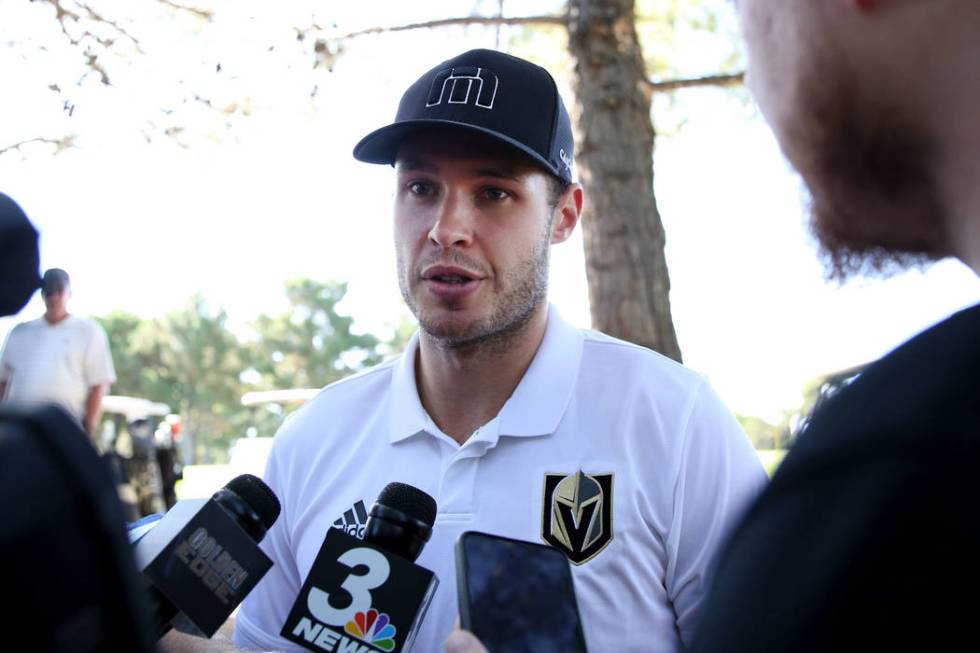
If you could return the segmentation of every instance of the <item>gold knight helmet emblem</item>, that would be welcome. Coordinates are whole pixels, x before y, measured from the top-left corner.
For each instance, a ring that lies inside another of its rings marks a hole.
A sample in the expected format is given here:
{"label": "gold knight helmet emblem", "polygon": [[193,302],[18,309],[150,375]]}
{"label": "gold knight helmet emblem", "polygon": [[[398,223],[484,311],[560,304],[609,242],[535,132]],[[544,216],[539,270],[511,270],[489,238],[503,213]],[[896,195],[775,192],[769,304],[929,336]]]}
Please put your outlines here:
{"label": "gold knight helmet emblem", "polygon": [[581,564],[591,559],[606,547],[612,539],[612,474],[587,474],[580,470],[571,474],[545,474],[544,516],[542,534],[545,541],[564,551],[571,562]]}
{"label": "gold knight helmet emblem", "polygon": [[[601,488],[596,480],[579,471],[562,480],[555,489],[553,496],[552,520],[551,533],[569,549],[575,549],[569,530],[569,526],[578,530],[586,528],[581,548],[586,549],[600,539],[602,535],[601,517],[603,497]],[[568,506],[574,523],[568,525],[562,517],[563,511],[559,510],[558,506]],[[583,523],[587,519],[587,524]]]}

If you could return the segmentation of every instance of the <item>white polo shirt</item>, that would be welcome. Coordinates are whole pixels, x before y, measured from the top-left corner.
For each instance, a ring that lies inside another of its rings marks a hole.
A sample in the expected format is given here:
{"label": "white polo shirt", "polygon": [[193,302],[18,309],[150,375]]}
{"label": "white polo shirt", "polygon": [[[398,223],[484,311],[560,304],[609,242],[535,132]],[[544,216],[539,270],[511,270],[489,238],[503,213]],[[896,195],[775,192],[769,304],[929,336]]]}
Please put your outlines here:
{"label": "white polo shirt", "polygon": [[691,631],[718,544],[767,480],[758,458],[738,424],[700,376],[659,354],[596,332],[570,327],[551,307],[544,339],[523,379],[496,418],[482,427],[462,446],[440,431],[419,402],[414,375],[417,334],[401,357],[327,387],[286,422],[275,438],[265,478],[282,503],[282,514],[261,545],[276,564],[244,601],[237,618],[236,643],[249,648],[303,651],[278,635],[329,528],[337,526],[355,530],[383,487],[394,480],[411,484],[433,495],[439,507],[434,530],[417,563],[435,572],[441,582],[413,650],[440,651],[457,615],[454,544],[464,530],[477,530],[538,542],[550,531],[554,492],[546,496],[545,486],[581,471],[603,490],[603,507],[611,521],[611,539],[566,555],[590,558],[572,566],[577,596],[590,651],[679,651],[690,642]]}
{"label": "white polo shirt", "polygon": [[116,381],[106,333],[98,323],[89,319],[70,315],[53,325],[43,317],[19,324],[11,331],[0,356],[0,381],[8,383],[4,401],[20,403],[55,403],[62,406],[80,421],[83,417],[86,399],[92,386]]}

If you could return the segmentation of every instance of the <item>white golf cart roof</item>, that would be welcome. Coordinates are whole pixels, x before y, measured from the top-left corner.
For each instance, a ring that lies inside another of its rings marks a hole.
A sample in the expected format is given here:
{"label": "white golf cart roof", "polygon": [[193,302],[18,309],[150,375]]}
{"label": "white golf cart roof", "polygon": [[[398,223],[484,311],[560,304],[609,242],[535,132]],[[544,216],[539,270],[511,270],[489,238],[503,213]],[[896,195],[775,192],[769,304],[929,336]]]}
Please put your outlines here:
{"label": "white golf cart roof", "polygon": [[117,395],[108,395],[103,398],[102,405],[103,413],[123,414],[128,421],[151,416],[164,416],[171,413],[171,409],[167,404],[151,401],[143,398]]}
{"label": "white golf cart roof", "polygon": [[299,388],[292,389],[265,391],[254,391],[245,393],[241,399],[242,405],[247,406],[259,405],[266,403],[302,403],[310,399],[320,391],[320,388]]}

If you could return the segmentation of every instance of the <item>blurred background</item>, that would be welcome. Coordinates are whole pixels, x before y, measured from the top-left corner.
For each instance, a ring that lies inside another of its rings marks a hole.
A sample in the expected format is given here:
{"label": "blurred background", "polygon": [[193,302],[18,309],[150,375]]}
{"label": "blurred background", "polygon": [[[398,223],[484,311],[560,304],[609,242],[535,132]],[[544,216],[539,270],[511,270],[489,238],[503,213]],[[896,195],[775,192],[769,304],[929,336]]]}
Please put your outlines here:
{"label": "blurred background", "polygon": [[[296,0],[286,3],[221,0],[4,0],[0,5],[0,189],[18,201],[41,232],[41,268],[64,267],[72,276],[71,312],[98,319],[108,332],[118,379],[107,402],[101,441],[129,455],[150,437],[165,495],[202,497],[242,470],[260,474],[275,429],[313,390],[399,352],[416,326],[398,292],[389,219],[394,179],[388,167],[355,163],[349,152],[362,135],[392,120],[402,90],[433,65],[472,47],[499,48],[552,70],[574,118],[580,152],[575,165],[588,194],[582,230],[552,252],[551,299],[566,319],[653,347],[705,375],[741,421],[771,471],[815,402],[909,336],[980,299],[980,282],[965,267],[950,261],[888,278],[859,277],[843,286],[826,281],[806,227],[806,196],[743,87],[744,58],[730,1],[722,0],[522,0],[340,3]],[[39,295],[18,316],[0,319],[0,339],[17,323],[44,313]]]}

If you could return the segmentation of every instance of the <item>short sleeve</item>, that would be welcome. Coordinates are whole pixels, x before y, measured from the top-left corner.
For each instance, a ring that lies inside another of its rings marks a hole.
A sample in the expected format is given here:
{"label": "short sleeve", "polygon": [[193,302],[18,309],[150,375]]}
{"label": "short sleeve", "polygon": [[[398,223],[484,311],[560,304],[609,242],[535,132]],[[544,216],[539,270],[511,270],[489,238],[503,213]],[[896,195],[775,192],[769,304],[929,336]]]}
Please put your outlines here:
{"label": "short sleeve", "polygon": [[85,378],[87,386],[91,386],[115,383],[116,377],[107,335],[104,329],[97,322],[92,322],[92,332],[85,356]]}
{"label": "short sleeve", "polygon": [[0,353],[0,382],[8,383],[12,376],[14,367],[12,358],[13,354],[15,336],[17,328],[16,326],[8,334],[1,352]]}
{"label": "short sleeve", "polygon": [[706,592],[718,555],[747,509],[765,486],[768,478],[759,458],[741,427],[707,383],[702,383],[693,402],[687,422],[677,470],[674,498],[674,514],[667,542],[669,560],[666,577],[666,588],[677,616],[677,627],[686,646],[691,644],[700,605]]}

